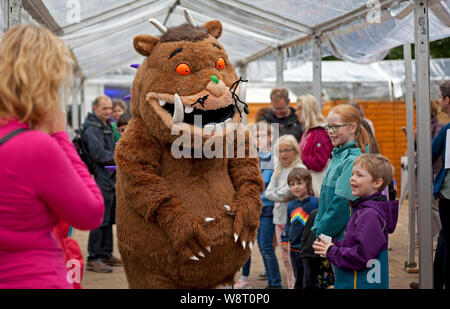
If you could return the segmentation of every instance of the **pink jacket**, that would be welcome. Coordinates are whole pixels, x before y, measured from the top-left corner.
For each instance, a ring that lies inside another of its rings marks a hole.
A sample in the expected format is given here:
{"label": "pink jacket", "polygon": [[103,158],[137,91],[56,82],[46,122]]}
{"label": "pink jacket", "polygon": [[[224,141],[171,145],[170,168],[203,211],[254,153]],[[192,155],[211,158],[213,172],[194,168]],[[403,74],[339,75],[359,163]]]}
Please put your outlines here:
{"label": "pink jacket", "polygon": [[327,132],[324,128],[320,126],[316,126],[308,129],[303,135],[299,145],[301,153],[301,158],[302,162],[306,165],[308,169],[318,172],[322,171],[326,166],[328,160],[331,156],[331,153],[333,149],[333,146]]}
{"label": "pink jacket", "polygon": [[[96,183],[79,157],[66,132],[59,132],[52,135],[30,130],[19,134],[0,146],[0,289],[9,288],[72,288],[72,284],[65,279],[67,274],[61,250],[52,232],[53,228],[62,220],[78,229],[89,230],[97,228],[102,223],[104,208],[103,197]],[[28,128],[28,126],[16,120],[12,120],[0,128],[0,138],[18,128]]]}

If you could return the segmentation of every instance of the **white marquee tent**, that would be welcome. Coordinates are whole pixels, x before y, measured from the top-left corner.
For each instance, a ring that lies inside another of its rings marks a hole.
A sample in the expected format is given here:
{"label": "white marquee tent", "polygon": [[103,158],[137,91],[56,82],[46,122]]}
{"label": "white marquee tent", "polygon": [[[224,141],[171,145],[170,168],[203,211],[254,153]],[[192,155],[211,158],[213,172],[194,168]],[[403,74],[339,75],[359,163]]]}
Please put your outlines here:
{"label": "white marquee tent", "polygon": [[[316,97],[320,97],[325,66],[320,62],[323,56],[331,54],[340,59],[363,64],[368,64],[383,59],[389,49],[404,44],[405,56],[405,79],[409,137],[413,137],[412,90],[412,71],[410,57],[411,48],[409,44],[415,42],[416,87],[418,140],[419,146],[417,180],[420,188],[431,188],[431,154],[429,114],[430,80],[429,41],[450,37],[450,0],[239,0],[10,0],[0,0],[0,32],[20,22],[38,22],[44,24],[63,39],[72,50],[78,64],[77,74],[78,82],[72,99],[75,105],[81,102],[85,110],[88,95],[84,84],[91,79],[133,63],[140,63],[143,59],[132,49],[132,38],[139,34],[159,34],[147,21],[153,17],[168,27],[184,23],[183,9],[188,9],[198,25],[215,18],[223,22],[224,30],[220,40],[228,52],[234,65],[244,77],[259,66],[258,61],[273,61],[274,65],[270,71],[277,85],[283,85],[285,79],[284,70],[307,61],[312,61],[312,91]],[[420,288],[432,288],[431,194],[430,190],[420,190],[418,194],[419,206],[419,244]],[[259,71],[260,75],[269,78],[264,71]],[[410,151],[413,140],[407,140]],[[78,119],[75,108],[74,119]]]}

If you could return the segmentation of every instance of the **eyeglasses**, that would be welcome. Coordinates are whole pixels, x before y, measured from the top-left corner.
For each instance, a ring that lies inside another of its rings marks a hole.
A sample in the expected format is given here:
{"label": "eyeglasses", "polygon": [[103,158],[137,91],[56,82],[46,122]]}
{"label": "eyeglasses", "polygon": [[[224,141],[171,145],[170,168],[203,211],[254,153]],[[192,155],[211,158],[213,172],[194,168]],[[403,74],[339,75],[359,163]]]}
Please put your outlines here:
{"label": "eyeglasses", "polygon": [[348,125],[348,123],[343,123],[345,124],[336,125],[328,124],[324,126],[325,130],[335,132],[337,132],[339,129],[340,128]]}
{"label": "eyeglasses", "polygon": [[289,152],[294,150],[292,147],[291,149],[287,149],[279,150],[279,152],[280,154],[289,153]]}

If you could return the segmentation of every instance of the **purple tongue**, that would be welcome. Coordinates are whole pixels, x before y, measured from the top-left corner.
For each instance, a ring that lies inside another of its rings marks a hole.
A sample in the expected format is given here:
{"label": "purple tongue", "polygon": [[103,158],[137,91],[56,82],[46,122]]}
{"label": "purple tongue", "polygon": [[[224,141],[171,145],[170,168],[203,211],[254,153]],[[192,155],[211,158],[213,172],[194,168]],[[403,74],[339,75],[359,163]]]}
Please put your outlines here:
{"label": "purple tongue", "polygon": [[131,64],[130,67],[137,69],[140,65],[141,64]]}

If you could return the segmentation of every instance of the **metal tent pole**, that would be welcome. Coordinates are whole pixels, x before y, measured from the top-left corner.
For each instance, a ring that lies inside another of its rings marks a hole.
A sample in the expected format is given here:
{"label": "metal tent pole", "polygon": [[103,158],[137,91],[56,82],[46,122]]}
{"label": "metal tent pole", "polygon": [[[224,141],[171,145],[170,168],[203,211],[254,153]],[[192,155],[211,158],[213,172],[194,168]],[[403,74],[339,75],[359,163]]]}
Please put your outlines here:
{"label": "metal tent pole", "polygon": [[404,44],[403,46],[405,66],[405,80],[406,92],[405,96],[407,128],[407,154],[408,162],[407,166],[408,172],[408,210],[409,216],[408,225],[408,260],[405,266],[406,270],[411,270],[417,267],[415,260],[415,232],[416,218],[415,213],[417,185],[416,184],[416,171],[414,149],[414,110],[413,95],[412,76],[411,53],[411,44]]}
{"label": "metal tent pole", "polygon": [[416,75],[416,94],[417,142],[417,167],[418,193],[418,221],[419,243],[419,287],[429,289],[433,288],[433,276],[432,217],[432,173],[431,150],[431,135],[430,92],[429,53],[429,41],[428,0],[416,0],[414,12]]}
{"label": "metal tent pole", "polygon": [[276,83],[277,87],[283,87],[284,85],[284,49],[280,48],[277,49],[276,66]]}
{"label": "metal tent pole", "polygon": [[315,36],[312,42],[313,62],[313,80],[312,91],[318,102],[320,107],[320,110],[322,110],[322,87],[321,64],[321,44],[320,37],[316,36]]}

